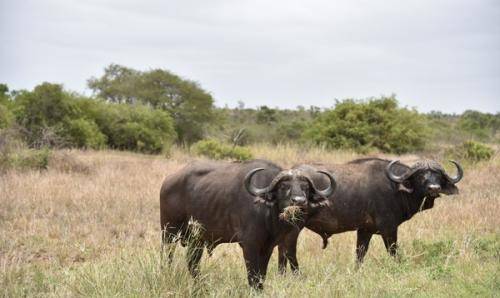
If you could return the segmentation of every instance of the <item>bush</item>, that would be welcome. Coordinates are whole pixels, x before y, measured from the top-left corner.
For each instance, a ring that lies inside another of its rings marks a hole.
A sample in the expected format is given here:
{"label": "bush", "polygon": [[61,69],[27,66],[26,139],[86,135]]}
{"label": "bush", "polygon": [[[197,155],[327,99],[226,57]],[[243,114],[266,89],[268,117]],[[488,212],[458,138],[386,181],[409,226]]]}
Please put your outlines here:
{"label": "bush", "polygon": [[149,153],[157,153],[168,148],[175,141],[176,135],[173,121],[168,112],[158,110],[142,105],[114,104],[87,98],[71,93],[65,92],[61,85],[44,83],[31,91],[20,91],[14,101],[16,105],[14,111],[17,123],[22,127],[24,138],[31,147],[40,148],[45,146],[54,147],[74,147],[99,149],[107,145],[112,148],[139,151]]}
{"label": "bush", "polygon": [[289,123],[281,123],[277,126],[276,131],[273,138],[273,143],[278,143],[295,142],[299,141],[303,134],[307,124],[303,121],[293,121]]}
{"label": "bush", "polygon": [[79,105],[87,118],[94,120],[101,132],[107,137],[108,147],[124,150],[131,150],[149,153],[158,153],[169,148],[174,141],[176,136],[173,120],[167,112],[161,110],[157,110],[141,105],[115,104],[92,100],[79,100]]}
{"label": "bush", "polygon": [[213,159],[217,160],[224,159],[232,159],[240,161],[248,160],[253,158],[252,154],[247,148],[238,146],[232,146],[221,143],[215,140],[203,140],[199,141],[192,146],[192,150],[195,154],[207,157]]}
{"label": "bush", "polygon": [[304,138],[309,141],[332,148],[353,149],[359,152],[365,152],[373,149],[377,149],[386,152],[399,154],[424,149],[426,137],[425,119],[414,110],[409,110],[405,108],[399,108],[397,101],[394,97],[381,97],[383,98],[364,101],[345,100],[337,103],[334,109],[326,111],[314,120],[311,126],[304,134]]}
{"label": "bush", "polygon": [[99,129],[97,125],[94,121],[81,118],[79,119],[71,120],[67,121],[64,133],[68,143],[72,147],[88,148],[99,149],[105,147],[107,138]]}
{"label": "bush", "polygon": [[500,114],[495,115],[487,113],[483,113],[476,111],[469,110],[464,112],[460,118],[458,125],[461,130],[469,134],[469,137],[474,137],[480,140],[486,141],[495,136],[500,129]]}
{"label": "bush", "polygon": [[46,148],[41,150],[27,149],[25,144],[20,139],[20,137],[16,131],[12,129],[0,130],[0,171],[4,171],[12,169],[26,170],[31,169],[39,170],[47,168],[51,152]]}
{"label": "bush", "polygon": [[9,109],[8,110],[7,106],[0,104],[0,129],[3,129],[9,127],[12,123],[13,116]]}
{"label": "bush", "polygon": [[80,112],[72,95],[63,91],[62,86],[57,84],[44,83],[35,87],[33,91],[21,91],[15,98],[16,105],[14,111],[17,123],[24,128],[24,135],[29,145],[36,147],[40,144],[40,140],[44,139],[44,135],[47,130],[53,132],[60,137],[64,129],[63,123],[66,123],[73,119],[79,118]]}
{"label": "bush", "polygon": [[13,115],[9,108],[9,100],[10,98],[8,92],[9,90],[6,84],[0,84],[0,129],[3,129],[8,127],[12,124],[13,120]]}
{"label": "bush", "polygon": [[472,162],[478,162],[483,160],[487,160],[491,159],[494,154],[494,150],[492,148],[485,144],[473,141],[466,141],[460,146],[456,148],[452,149],[448,151],[448,155],[452,156],[453,158],[471,161]]}
{"label": "bush", "polygon": [[207,125],[214,121],[214,109],[212,96],[200,87],[198,83],[184,79],[167,70],[159,69],[154,69],[147,71],[140,71],[119,65],[112,64],[105,68],[104,76],[98,78],[92,77],[88,82],[88,86],[101,97],[110,102],[133,104],[139,103],[167,111],[173,118],[177,135],[180,142],[190,144],[202,138]]}
{"label": "bush", "polygon": [[51,154],[50,150],[46,148],[42,149],[26,149],[15,153],[10,156],[10,167],[13,168],[23,170],[30,170],[28,169],[40,170],[47,169],[47,168]]}

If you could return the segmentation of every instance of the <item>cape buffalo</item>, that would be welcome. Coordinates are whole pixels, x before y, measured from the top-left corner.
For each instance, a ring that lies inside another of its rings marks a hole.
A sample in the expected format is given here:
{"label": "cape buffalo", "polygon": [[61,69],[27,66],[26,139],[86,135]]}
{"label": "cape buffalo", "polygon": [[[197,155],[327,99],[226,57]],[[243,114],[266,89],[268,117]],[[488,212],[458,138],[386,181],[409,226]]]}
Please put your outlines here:
{"label": "cape buffalo", "polygon": [[[335,174],[338,187],[334,195],[329,198],[331,201],[327,208],[323,208],[310,218],[305,226],[323,237],[323,248],[327,247],[328,239],[331,235],[357,229],[356,257],[358,266],[362,261],[367,251],[372,234],[378,234],[382,236],[386,248],[390,255],[395,255],[397,247],[397,230],[399,225],[408,220],[419,211],[433,208],[434,200],[442,194],[453,195],[459,192],[455,185],[463,176],[463,170],[457,162],[451,161],[457,167],[457,176],[451,178],[439,163],[429,160],[421,160],[411,167],[402,164],[397,161],[391,161],[375,158],[368,158],[355,160],[343,165],[318,165],[318,168],[330,171]],[[296,248],[297,238],[300,230],[296,230],[288,235],[279,244],[279,266],[280,272],[285,272],[288,260],[293,271],[299,270],[296,255]],[[295,167],[309,173],[315,172],[316,168],[306,165]],[[322,183],[313,177],[320,188]]]}
{"label": "cape buffalo", "polygon": [[[199,263],[205,246],[209,252],[220,243],[236,242],[241,246],[246,265],[249,285],[261,290],[268,263],[274,247],[296,225],[303,226],[305,217],[320,206],[328,202],[326,198],[334,192],[336,184],[332,175],[325,171],[320,172],[328,178],[328,185],[322,190],[318,190],[310,178],[299,170],[283,170],[278,166],[262,159],[243,163],[193,162],[173,175],[165,179],[160,192],[160,203],[162,238],[162,246],[180,240],[182,245],[187,245],[188,267],[192,276],[196,277],[199,271]],[[299,209],[302,219],[291,222],[280,216],[290,208]],[[172,249],[168,254],[170,262],[172,258]],[[197,223],[198,229],[193,229],[193,223]]]}

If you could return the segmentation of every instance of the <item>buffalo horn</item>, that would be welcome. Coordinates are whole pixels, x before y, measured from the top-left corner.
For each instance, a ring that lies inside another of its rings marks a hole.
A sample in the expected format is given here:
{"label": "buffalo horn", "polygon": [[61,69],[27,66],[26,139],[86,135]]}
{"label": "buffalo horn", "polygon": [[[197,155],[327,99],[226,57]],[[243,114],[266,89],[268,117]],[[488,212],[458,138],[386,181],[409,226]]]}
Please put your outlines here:
{"label": "buffalo horn", "polygon": [[326,171],[320,170],[319,169],[318,173],[321,173],[327,176],[329,180],[329,184],[327,188],[323,190],[318,190],[314,183],[309,177],[305,176],[304,176],[308,181],[316,194],[320,195],[321,197],[326,198],[332,195],[334,192],[336,188],[336,182],[332,174]]}
{"label": "buffalo horn", "polygon": [[459,182],[462,179],[463,175],[463,170],[459,163],[453,160],[450,160],[450,162],[454,164],[456,166],[457,170],[457,175],[454,177],[450,177],[446,172],[445,174],[447,178],[451,183],[455,184]]}
{"label": "buffalo horn", "polygon": [[245,186],[247,191],[252,195],[257,197],[269,192],[270,188],[269,186],[265,188],[259,188],[254,185],[253,186],[252,179],[253,175],[260,171],[264,170],[264,168],[256,168],[252,170],[245,176],[244,180],[244,184]]}

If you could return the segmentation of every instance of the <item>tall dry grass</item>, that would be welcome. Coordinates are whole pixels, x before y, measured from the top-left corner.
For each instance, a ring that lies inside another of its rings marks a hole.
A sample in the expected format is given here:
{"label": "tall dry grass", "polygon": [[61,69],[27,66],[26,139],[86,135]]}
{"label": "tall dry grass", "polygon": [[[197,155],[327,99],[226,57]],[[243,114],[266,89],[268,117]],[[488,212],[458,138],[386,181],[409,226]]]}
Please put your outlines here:
{"label": "tall dry grass", "polygon": [[[500,296],[500,160],[498,156],[489,162],[467,167],[465,177],[459,185],[461,195],[439,199],[433,209],[422,213],[400,227],[400,240],[403,258],[399,263],[388,258],[379,237],[374,237],[366,262],[360,270],[354,270],[354,255],[355,233],[346,233],[333,236],[327,249],[322,251],[320,237],[306,231],[299,238],[298,255],[303,274],[281,276],[277,273],[276,256],[271,260],[263,294],[252,292],[247,286],[243,259],[238,245],[228,244],[218,246],[211,258],[204,256],[201,265],[202,275],[196,282],[191,279],[185,266],[184,249],[178,248],[172,266],[161,266],[159,251],[159,188],[165,176],[180,168],[193,158],[178,149],[168,158],[111,151],[61,151],[45,171],[9,172],[0,177],[0,292],[4,297],[25,296],[117,296],[146,297],[185,296],[241,296],[254,295],[279,296],[406,296]],[[286,167],[299,163],[316,161],[345,162],[358,156],[351,152],[331,152],[321,149],[301,150],[291,146],[256,146],[251,148],[256,157],[270,159]],[[402,156],[405,161],[415,160],[416,156]]]}

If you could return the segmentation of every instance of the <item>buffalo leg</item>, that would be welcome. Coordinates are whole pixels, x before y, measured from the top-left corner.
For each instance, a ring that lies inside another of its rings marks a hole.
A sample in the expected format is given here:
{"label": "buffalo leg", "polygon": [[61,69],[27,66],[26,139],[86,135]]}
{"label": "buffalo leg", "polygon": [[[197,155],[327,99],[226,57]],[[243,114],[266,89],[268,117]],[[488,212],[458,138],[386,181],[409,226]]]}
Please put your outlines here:
{"label": "buffalo leg", "polygon": [[175,251],[176,245],[175,245],[177,234],[179,230],[179,229],[176,228],[171,226],[170,227],[166,224],[162,226],[161,237],[162,237],[161,246],[161,257],[162,265],[165,256],[166,254],[167,258],[168,264],[171,264]]}
{"label": "buffalo leg", "polygon": [[287,256],[286,258],[287,250],[286,252],[287,249],[284,241],[283,241],[279,243],[278,248],[278,254],[279,252],[278,261],[278,269],[280,274],[284,274],[286,272],[287,262]]}
{"label": "buffalo leg", "polygon": [[196,243],[189,243],[186,254],[189,272],[195,279],[199,274],[199,264],[203,254],[204,247],[202,244]]}
{"label": "buffalo leg", "polygon": [[356,255],[356,261],[358,266],[362,263],[365,256],[369,247],[369,244],[373,234],[367,231],[363,230],[359,229],[361,230],[357,230],[357,234]]}
{"label": "buffalo leg", "polygon": [[263,290],[262,275],[261,269],[262,267],[259,254],[259,249],[253,246],[249,245],[242,245],[243,251],[247,273],[248,282],[250,286],[257,290]]}
{"label": "buffalo leg", "polygon": [[397,255],[397,228],[396,230],[388,231],[384,233],[382,233],[382,237],[384,242],[384,244],[389,254],[394,257]]}
{"label": "buffalo leg", "polygon": [[260,254],[259,255],[259,262],[260,282],[264,282],[266,277],[268,264],[273,251],[273,247],[271,245],[270,247],[264,248]]}
{"label": "buffalo leg", "polygon": [[287,245],[287,249],[286,256],[288,260],[290,263],[290,267],[293,273],[298,273],[299,269],[299,267],[296,255],[297,240],[298,238],[297,237],[293,237]]}
{"label": "buffalo leg", "polygon": [[283,241],[281,241],[278,248],[279,254],[278,264],[279,272],[283,274],[286,271],[287,261],[290,261],[290,265],[292,272],[296,273],[299,271],[299,267],[296,255],[297,240],[299,235],[300,231],[295,231],[288,234],[284,237]]}

